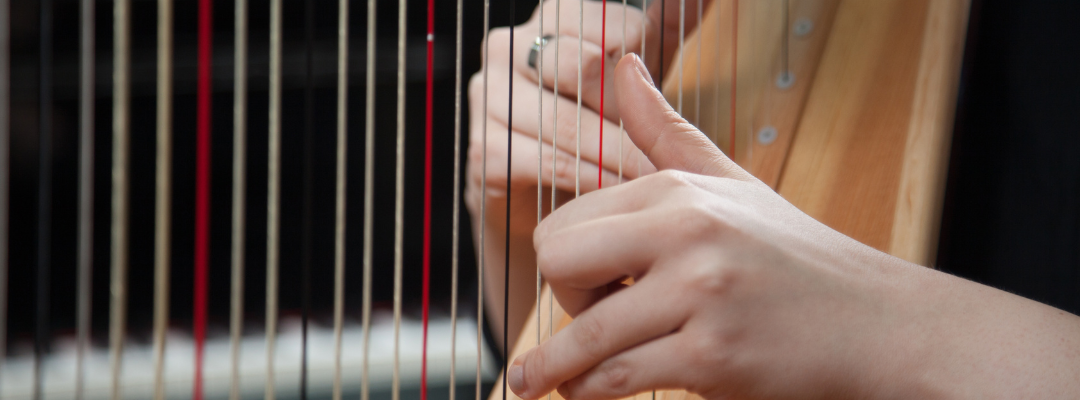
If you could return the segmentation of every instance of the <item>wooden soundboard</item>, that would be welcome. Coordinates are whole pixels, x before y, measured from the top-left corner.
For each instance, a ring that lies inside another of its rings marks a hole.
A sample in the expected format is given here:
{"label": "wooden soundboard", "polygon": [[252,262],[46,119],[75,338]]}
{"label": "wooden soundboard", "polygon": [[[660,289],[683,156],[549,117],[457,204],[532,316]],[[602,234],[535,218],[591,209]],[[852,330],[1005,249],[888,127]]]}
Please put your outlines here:
{"label": "wooden soundboard", "polygon": [[[775,78],[780,70],[779,46],[783,25],[773,22],[780,13],[781,1],[741,1],[739,13],[738,62],[736,109],[751,111],[736,114],[736,150],[730,153],[730,69],[732,12],[730,0],[715,1],[703,18],[703,26],[686,39],[683,57],[683,114],[703,130],[742,165],[800,209],[829,226],[868,245],[907,260],[929,266],[934,260],[969,4],[969,0],[791,0],[791,23],[799,15],[812,16],[812,31],[789,41],[790,67],[796,77],[790,88],[778,89]],[[555,333],[572,321],[557,304],[548,305],[549,291],[545,286],[541,301],[539,327],[534,306],[509,360],[536,346],[536,328],[545,336],[553,320]],[[677,69],[665,76],[664,93],[675,105],[678,91]],[[657,391],[656,399],[677,400],[700,397],[683,391]],[[777,134],[768,145],[756,139],[761,128],[772,125]],[[503,384],[501,375],[489,399],[502,399]],[[708,70],[697,82],[699,57]],[[650,400],[653,393],[635,395],[636,400]],[[695,114],[701,97],[700,116]],[[518,399],[511,391],[506,398]]]}

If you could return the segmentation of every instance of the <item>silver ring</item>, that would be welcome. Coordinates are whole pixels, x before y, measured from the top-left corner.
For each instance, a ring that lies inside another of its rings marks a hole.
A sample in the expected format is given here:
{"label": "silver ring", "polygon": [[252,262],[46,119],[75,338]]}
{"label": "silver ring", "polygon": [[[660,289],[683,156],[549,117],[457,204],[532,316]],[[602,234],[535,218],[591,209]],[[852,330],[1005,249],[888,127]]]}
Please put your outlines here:
{"label": "silver ring", "polygon": [[541,50],[549,41],[555,37],[554,35],[545,35],[541,37],[537,37],[532,45],[528,56],[527,63],[531,68],[536,69],[536,65],[539,54]]}

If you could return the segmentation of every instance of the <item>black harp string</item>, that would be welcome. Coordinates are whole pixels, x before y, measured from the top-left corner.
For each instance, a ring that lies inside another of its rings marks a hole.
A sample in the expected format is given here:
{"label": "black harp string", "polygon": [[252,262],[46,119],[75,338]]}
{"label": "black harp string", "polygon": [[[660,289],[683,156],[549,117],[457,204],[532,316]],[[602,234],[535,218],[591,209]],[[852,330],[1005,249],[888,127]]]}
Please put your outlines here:
{"label": "black harp string", "polygon": [[[76,310],[77,316],[77,328],[75,384],[74,399],[82,400],[84,393],[84,366],[86,353],[90,343],[92,258],[93,232],[94,128],[94,73],[95,13],[93,0],[80,0],[80,90],[79,110],[80,116],[79,195],[77,298]],[[7,81],[7,76],[0,76],[0,81]],[[3,339],[0,333],[0,347],[3,347]],[[0,210],[6,210],[6,205],[0,205]],[[0,349],[0,360],[5,356]],[[6,9],[0,11],[6,18]],[[4,110],[0,112],[6,112],[6,107],[0,106]],[[0,289],[0,298],[4,295]],[[0,331],[4,327],[0,323]],[[1,28],[6,34],[6,29]]]}
{"label": "black harp string", "polygon": [[337,124],[336,128],[337,138],[336,170],[334,258],[334,324],[333,328],[334,344],[334,359],[332,389],[332,400],[341,400],[342,375],[341,370],[342,346],[342,333],[344,321],[345,238],[347,159],[347,107],[348,71],[348,0],[339,0],[338,51]]}
{"label": "black harp string", "polygon": [[53,0],[42,0],[39,4],[40,8],[39,77],[39,148],[38,195],[36,299],[36,323],[34,345],[33,399],[43,399],[43,364],[45,355],[48,351],[50,336],[50,303],[49,299],[51,267],[52,214],[53,126],[52,122],[53,104],[53,35],[52,31],[53,19]]}
{"label": "black harp string", "polygon": [[463,31],[463,0],[457,0],[455,55],[454,121],[454,178],[452,215],[451,272],[451,320],[450,377],[449,400],[456,400],[456,361],[457,313],[458,301],[459,245],[460,179],[461,118],[462,53]]}
{"label": "black harp string", "polygon": [[[477,355],[475,393],[475,400],[481,400],[482,388],[482,365],[484,309],[484,285],[486,257],[486,241],[485,237],[486,225],[486,208],[487,144],[487,123],[481,123],[481,141],[482,163],[481,168],[480,225],[477,264],[477,292],[478,296],[477,305]],[[488,115],[489,57],[490,0],[484,0],[483,24],[482,91],[482,106],[484,118]]]}
{"label": "black harp string", "polygon": [[243,299],[244,287],[245,222],[246,174],[247,64],[248,38],[248,9],[247,0],[235,0],[235,28],[234,37],[235,45],[234,88],[233,177],[232,210],[230,320],[230,400],[240,400],[240,351],[244,313]]}
{"label": "black harp string", "polygon": [[[510,269],[510,236],[511,198],[512,157],[513,109],[513,74],[508,80],[508,100],[507,107],[508,111],[507,126],[507,162],[506,185],[506,207],[504,241],[504,253],[503,312],[503,353],[505,361],[503,367],[502,398],[506,400],[508,387],[506,380],[510,358],[508,338],[509,295]],[[510,1],[508,16],[509,20],[509,65],[513,66],[515,28],[514,24],[515,6],[516,1]]]}
{"label": "black harp string", "polygon": [[303,200],[301,238],[302,253],[301,270],[301,326],[299,399],[307,400],[308,376],[308,334],[311,297],[312,239],[313,232],[312,214],[314,165],[313,158],[314,135],[313,63],[314,28],[314,0],[305,0],[304,23],[305,78],[304,82],[303,173]]}
{"label": "black harp string", "polygon": [[0,0],[0,371],[2,373],[6,356],[7,305],[8,283],[8,267],[9,207],[10,133],[10,8],[9,0]]}
{"label": "black harp string", "polygon": [[172,141],[171,125],[172,121],[172,24],[172,0],[158,0],[157,63],[156,189],[155,198],[154,269],[153,330],[152,334],[153,362],[153,399],[158,400],[166,399],[164,374],[166,333],[169,317],[170,231]]}

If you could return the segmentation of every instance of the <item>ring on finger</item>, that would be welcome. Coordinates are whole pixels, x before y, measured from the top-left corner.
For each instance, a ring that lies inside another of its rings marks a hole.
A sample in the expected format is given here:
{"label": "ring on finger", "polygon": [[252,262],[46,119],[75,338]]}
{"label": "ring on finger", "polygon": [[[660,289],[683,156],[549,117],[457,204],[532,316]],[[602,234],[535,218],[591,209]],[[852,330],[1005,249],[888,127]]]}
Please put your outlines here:
{"label": "ring on finger", "polygon": [[531,47],[528,57],[527,62],[530,68],[537,69],[537,63],[539,58],[539,54],[541,50],[549,41],[555,37],[555,35],[548,34],[550,35],[538,36],[535,40]]}

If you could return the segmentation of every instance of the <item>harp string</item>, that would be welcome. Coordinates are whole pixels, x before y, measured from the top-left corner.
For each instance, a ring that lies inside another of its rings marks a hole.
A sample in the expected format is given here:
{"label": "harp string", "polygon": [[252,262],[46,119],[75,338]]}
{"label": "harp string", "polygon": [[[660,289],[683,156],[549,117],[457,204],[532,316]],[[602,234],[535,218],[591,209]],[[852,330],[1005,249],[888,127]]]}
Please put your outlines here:
{"label": "harp string", "polygon": [[[619,147],[618,170],[618,184],[621,184],[623,180],[623,160],[624,156],[623,147],[624,142],[623,137],[624,131],[624,122],[620,115],[619,124],[620,129],[619,132]],[[623,0],[622,37],[620,59],[626,55],[626,49],[627,33],[626,29],[627,15],[627,0]]]}
{"label": "harp string", "polygon": [[301,242],[302,249],[301,260],[301,327],[299,400],[306,400],[308,393],[308,333],[311,304],[311,282],[313,227],[312,221],[314,166],[314,102],[313,81],[314,13],[314,0],[305,0],[304,5],[304,29],[305,33],[304,44],[305,61],[304,100],[303,191]]}
{"label": "harp string", "polygon": [[195,370],[193,399],[199,400],[203,399],[203,367],[207,313],[210,212],[211,127],[212,65],[212,4],[210,0],[201,0],[199,4],[197,118],[196,194],[194,304],[194,318]]}
{"label": "harp string", "polygon": [[130,0],[115,0],[114,5],[113,133],[112,159],[112,188],[110,288],[110,335],[111,385],[111,399],[120,400],[122,395],[121,378],[124,333],[126,329],[127,274],[128,268],[128,202],[129,184],[128,180],[130,139],[129,122],[130,100]]}
{"label": "harp string", "polygon": [[402,299],[403,239],[404,187],[404,170],[405,110],[406,36],[407,0],[399,0],[397,75],[397,128],[395,206],[394,271],[393,317],[394,329],[394,355],[392,379],[392,400],[400,400],[400,335]]}
{"label": "harp string", "polygon": [[280,168],[281,156],[281,126],[280,122],[281,108],[282,28],[282,0],[270,0],[270,59],[268,153],[267,260],[265,333],[266,339],[266,376],[264,392],[264,399],[272,400],[276,399],[275,378],[275,364],[274,359],[277,335],[279,262],[278,244],[280,239],[280,198],[281,172]]}
{"label": "harp string", "polygon": [[53,36],[52,32],[53,14],[53,0],[43,0],[39,3],[40,9],[40,41],[39,110],[38,108],[39,128],[38,223],[37,227],[36,322],[34,344],[33,399],[43,399],[43,364],[45,355],[49,351],[50,333],[50,293],[52,223],[53,141],[53,86]]}
{"label": "harp string", "polygon": [[332,394],[332,400],[341,400],[342,372],[342,338],[344,318],[345,262],[346,197],[347,161],[347,114],[348,64],[348,39],[349,7],[348,0],[340,0],[338,12],[338,66],[336,130],[337,136],[335,198],[334,276],[334,323],[333,332],[334,342]]}
{"label": "harp string", "polygon": [[[702,62],[703,58],[702,47],[704,39],[700,34],[697,43],[697,60],[698,62],[696,75],[695,94],[695,120],[696,124],[699,128],[702,126],[701,107],[701,73],[703,66]],[[696,25],[699,33],[703,32],[702,27],[702,16],[705,12],[703,5],[703,0],[697,0],[697,23]]]}
{"label": "harp string", "polygon": [[8,207],[9,203],[10,135],[10,9],[9,0],[0,0],[0,371],[3,370],[6,353],[6,345],[8,277],[8,254],[9,220]]}
{"label": "harp string", "polygon": [[363,250],[362,330],[363,340],[363,354],[361,376],[361,400],[369,400],[370,390],[369,362],[370,358],[371,303],[373,247],[374,189],[374,130],[375,126],[374,115],[375,85],[376,16],[377,0],[368,0],[368,11],[366,39],[365,110],[365,150]]}
{"label": "harp string", "polygon": [[[456,390],[456,346],[458,294],[459,214],[460,208],[460,181],[461,115],[462,53],[463,29],[463,0],[457,0],[455,58],[454,116],[454,176],[452,216],[451,254],[451,299],[450,322],[451,326],[450,349],[451,354],[449,400],[455,400]],[[480,364],[479,357],[476,364]]]}
{"label": "harp string", "polygon": [[[543,195],[542,170],[543,156],[542,152],[543,142],[543,93],[544,89],[543,84],[543,55],[546,44],[544,29],[544,19],[543,0],[538,0],[539,22],[538,36],[535,43],[538,49],[537,64],[537,75],[538,79],[537,88],[537,110],[538,132],[537,148],[538,152],[537,163],[537,221],[538,225],[542,221],[543,203]],[[539,346],[541,339],[541,314],[539,310],[541,298],[542,275],[538,264],[536,270],[536,288],[537,322],[536,345]]]}
{"label": "harp string", "polygon": [[421,400],[427,400],[428,332],[429,325],[430,293],[431,229],[432,171],[433,90],[434,52],[434,0],[427,0],[426,69],[425,94],[425,151],[424,210],[422,300],[422,337],[421,384]]}
{"label": "harp string", "polygon": [[[503,366],[503,400],[507,399],[507,375],[510,355],[508,335],[509,319],[510,246],[511,200],[512,190],[511,186],[512,170],[513,106],[513,74],[509,75],[508,82],[507,146],[506,198],[505,232],[504,239],[503,325],[503,354],[506,361]],[[516,1],[510,1],[508,14],[509,24],[509,66],[513,67],[515,26],[515,7]]]}
{"label": "harp string", "polygon": [[677,89],[677,113],[683,116],[682,105],[683,107],[684,91],[683,87],[684,81],[684,72],[683,68],[685,51],[683,51],[684,47],[685,27],[685,0],[680,0],[679,7],[679,34],[678,57],[676,69],[678,74]]}
{"label": "harp string", "polygon": [[[605,116],[604,115],[604,84],[606,65],[606,10],[607,0],[602,1],[601,57],[601,72],[599,85],[600,91],[599,115],[601,120],[599,124],[599,131],[598,182],[598,189],[602,188],[603,164],[603,129]],[[581,97],[579,92],[579,98]]]}
{"label": "harp string", "polygon": [[158,12],[157,127],[156,182],[155,205],[154,313],[153,338],[154,375],[154,400],[161,400],[165,398],[164,378],[165,338],[169,315],[169,292],[171,223],[170,208],[171,210],[172,122],[172,24],[172,0],[158,0]]}
{"label": "harp string", "polygon": [[233,122],[234,124],[232,210],[230,317],[230,400],[240,400],[240,350],[244,311],[243,303],[244,283],[245,228],[246,212],[245,204],[246,194],[246,133],[247,81],[247,58],[248,36],[247,27],[248,11],[247,0],[235,0],[235,53]]}
{"label": "harp string", "polygon": [[[78,400],[83,398],[85,356],[90,340],[91,297],[93,225],[94,116],[94,70],[95,16],[93,0],[80,0],[80,95],[79,104],[80,114],[79,197],[77,297],[77,332],[74,398]],[[6,223],[0,223],[0,247],[5,249],[0,255],[0,263],[6,263]],[[5,57],[1,64],[7,61],[6,38],[7,32],[6,23],[0,29],[4,48],[0,49],[0,57]],[[6,103],[0,105],[0,111],[4,116],[0,123],[0,130],[6,133],[6,119],[7,107]],[[0,331],[4,330],[3,300],[0,300]],[[4,267],[0,266],[0,298],[6,297],[3,288],[2,277]],[[8,206],[0,203],[0,215],[6,216]],[[0,80],[5,86],[8,79],[7,74],[0,74]],[[0,11],[6,21],[7,11],[5,2]],[[0,182],[0,190],[7,190],[6,182]],[[5,354],[0,349],[0,364]],[[3,336],[0,332],[0,344],[5,343]],[[6,163],[1,163],[0,168],[6,168]],[[6,201],[6,192],[1,197]],[[6,149],[0,151],[6,155]]]}
{"label": "harp string", "polygon": [[731,63],[730,115],[729,122],[729,139],[728,156],[733,160],[735,159],[736,113],[737,87],[737,76],[738,34],[738,6],[739,0],[732,0],[732,40],[731,44],[732,48]]}
{"label": "harp string", "polygon": [[[487,139],[487,123],[482,123],[481,128],[481,147],[482,151],[481,184],[480,233],[479,231],[477,287],[478,294],[477,307],[477,354],[475,396],[476,400],[481,400],[482,388],[481,380],[482,376],[482,366],[484,306],[484,288],[485,258],[486,205]],[[482,97],[482,103],[483,115],[488,115],[489,57],[490,0],[484,0],[483,27],[483,36]]]}
{"label": "harp string", "polygon": [[[553,102],[552,115],[552,164],[551,213],[555,211],[557,203],[556,198],[558,191],[555,187],[555,182],[557,171],[557,149],[558,127],[557,118],[559,91],[559,48],[561,40],[557,36],[555,42],[554,56],[553,97],[557,100]],[[553,292],[549,290],[548,309],[548,339],[553,335],[553,305],[554,303]],[[561,17],[561,0],[555,0],[555,31],[557,35],[561,35],[561,29],[560,25]],[[537,303],[537,315],[541,313],[539,300]],[[552,399],[549,392],[548,400]]]}
{"label": "harp string", "polygon": [[578,53],[577,62],[576,115],[576,136],[575,159],[575,199],[580,196],[580,157],[581,137],[582,83],[582,54],[584,30],[583,26],[584,14],[584,1],[579,1]]}

